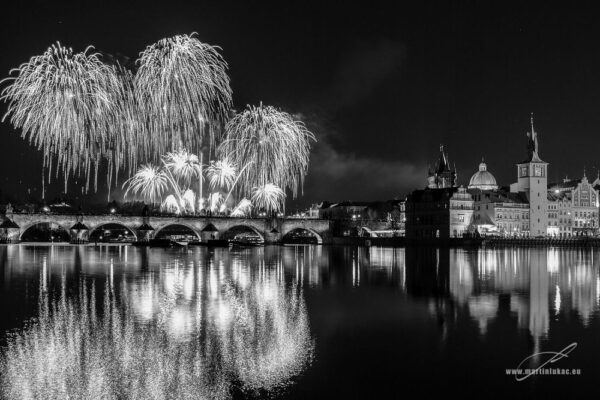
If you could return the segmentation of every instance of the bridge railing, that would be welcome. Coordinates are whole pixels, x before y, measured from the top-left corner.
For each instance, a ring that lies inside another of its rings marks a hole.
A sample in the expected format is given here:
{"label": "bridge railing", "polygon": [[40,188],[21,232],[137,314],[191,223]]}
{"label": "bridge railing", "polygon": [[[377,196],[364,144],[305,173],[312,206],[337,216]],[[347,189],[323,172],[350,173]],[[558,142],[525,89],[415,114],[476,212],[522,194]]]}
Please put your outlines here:
{"label": "bridge railing", "polygon": [[[299,221],[325,220],[327,219],[315,218],[304,218],[281,216],[279,217],[255,216],[233,217],[229,215],[212,213],[200,214],[184,214],[166,213],[152,212],[147,215],[150,218],[174,218],[197,219],[204,219],[208,218],[215,219],[229,219],[252,220],[266,220],[277,219]],[[114,213],[108,212],[101,213],[99,212],[81,212],[72,210],[43,212],[44,211],[28,211],[20,210],[11,212],[14,215],[36,215],[59,216],[74,216],[93,217],[109,217],[113,216],[130,217],[143,217],[143,213],[133,212],[124,212],[118,211]]]}

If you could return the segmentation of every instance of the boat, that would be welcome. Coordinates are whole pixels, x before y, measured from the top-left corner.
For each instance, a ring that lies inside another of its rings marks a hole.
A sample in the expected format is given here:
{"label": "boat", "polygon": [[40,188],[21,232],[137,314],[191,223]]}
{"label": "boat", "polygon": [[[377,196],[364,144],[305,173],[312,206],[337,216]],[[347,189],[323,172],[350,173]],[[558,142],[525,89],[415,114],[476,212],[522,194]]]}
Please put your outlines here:
{"label": "boat", "polygon": [[240,248],[253,247],[263,246],[265,244],[261,241],[257,241],[243,240],[233,239],[235,240],[230,241],[230,247]]}
{"label": "boat", "polygon": [[186,241],[176,241],[169,239],[151,239],[148,241],[137,241],[132,243],[133,246],[144,247],[159,247],[163,248],[174,247],[180,247],[187,246],[188,242]]}

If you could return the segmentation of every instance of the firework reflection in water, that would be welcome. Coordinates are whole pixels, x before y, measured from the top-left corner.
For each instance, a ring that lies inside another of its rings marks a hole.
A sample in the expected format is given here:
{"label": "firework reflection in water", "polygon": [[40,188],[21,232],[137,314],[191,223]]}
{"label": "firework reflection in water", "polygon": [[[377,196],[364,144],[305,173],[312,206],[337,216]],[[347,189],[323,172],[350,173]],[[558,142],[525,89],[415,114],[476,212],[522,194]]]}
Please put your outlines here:
{"label": "firework reflection in water", "polygon": [[[97,308],[94,284],[87,291],[85,282],[80,282],[81,289],[76,299],[67,298],[65,284],[59,299],[52,298],[49,292],[40,292],[39,318],[21,332],[10,337],[1,363],[2,396],[12,399],[89,399],[93,398],[122,399],[178,399],[229,398],[235,388],[263,392],[284,387],[310,363],[314,346],[301,290],[297,285],[286,286],[278,270],[263,265],[254,270],[233,261],[233,272],[227,277],[222,268],[210,267],[207,271],[172,268],[161,272],[160,279],[149,279],[128,291],[124,281],[119,289],[106,284],[103,290],[103,305]],[[184,333],[177,322],[182,320],[196,323],[185,323]],[[195,294],[189,291],[190,286],[197,286]]]}

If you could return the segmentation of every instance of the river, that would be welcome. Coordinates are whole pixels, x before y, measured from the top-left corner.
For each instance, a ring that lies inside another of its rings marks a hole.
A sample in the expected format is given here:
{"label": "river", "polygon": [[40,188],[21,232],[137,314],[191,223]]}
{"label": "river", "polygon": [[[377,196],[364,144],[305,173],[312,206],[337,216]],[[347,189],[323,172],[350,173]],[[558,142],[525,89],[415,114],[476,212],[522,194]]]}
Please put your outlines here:
{"label": "river", "polygon": [[[368,399],[428,397],[435,395],[490,398],[579,397],[594,388],[600,369],[600,276],[600,251],[591,249],[527,248],[489,249],[392,248],[336,246],[273,246],[238,249],[195,247],[180,249],[154,249],[125,246],[31,246],[19,245],[0,246],[0,397],[7,399],[101,399],[355,398]],[[570,371],[571,375],[513,375],[509,370],[519,367],[535,369],[562,350],[565,356],[545,366]]]}

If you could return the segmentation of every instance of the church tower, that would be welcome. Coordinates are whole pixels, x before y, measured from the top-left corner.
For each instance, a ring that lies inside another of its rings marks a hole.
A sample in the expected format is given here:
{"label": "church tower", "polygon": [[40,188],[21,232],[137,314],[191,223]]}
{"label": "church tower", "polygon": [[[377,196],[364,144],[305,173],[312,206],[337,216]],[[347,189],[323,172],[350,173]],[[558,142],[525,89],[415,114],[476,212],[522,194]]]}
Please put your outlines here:
{"label": "church tower", "polygon": [[548,222],[547,215],[547,172],[548,164],[539,158],[539,153],[538,136],[534,128],[532,112],[531,119],[531,132],[527,132],[528,141],[527,150],[527,159],[522,162],[517,164],[518,172],[518,180],[516,184],[511,185],[511,192],[524,192],[529,202],[529,213],[530,236],[534,236],[546,235]]}
{"label": "church tower", "polygon": [[440,144],[440,152],[438,160],[433,171],[429,167],[428,176],[428,188],[432,189],[451,188],[457,186],[456,182],[457,178],[456,168],[451,168],[448,156],[444,151],[444,146]]}

